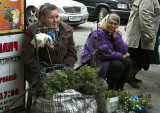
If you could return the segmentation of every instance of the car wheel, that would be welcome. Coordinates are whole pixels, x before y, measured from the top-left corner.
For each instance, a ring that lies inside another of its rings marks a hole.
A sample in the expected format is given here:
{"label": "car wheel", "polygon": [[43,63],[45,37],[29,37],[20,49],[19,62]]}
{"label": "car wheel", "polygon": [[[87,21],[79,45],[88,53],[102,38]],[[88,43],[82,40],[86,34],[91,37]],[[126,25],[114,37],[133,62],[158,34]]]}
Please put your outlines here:
{"label": "car wheel", "polygon": [[35,7],[31,7],[27,9],[26,14],[26,24],[29,25],[33,23],[38,21],[37,15],[38,11]]}
{"label": "car wheel", "polygon": [[99,21],[103,19],[108,13],[108,10],[106,8],[102,7],[101,9],[100,7],[99,14],[98,16],[100,17],[98,17]]}

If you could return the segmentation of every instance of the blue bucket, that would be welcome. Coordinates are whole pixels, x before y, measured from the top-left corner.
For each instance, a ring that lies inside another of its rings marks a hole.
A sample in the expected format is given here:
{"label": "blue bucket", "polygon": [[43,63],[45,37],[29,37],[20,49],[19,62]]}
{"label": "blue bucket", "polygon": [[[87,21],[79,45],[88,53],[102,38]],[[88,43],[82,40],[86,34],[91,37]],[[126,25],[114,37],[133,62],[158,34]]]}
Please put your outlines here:
{"label": "blue bucket", "polygon": [[[138,107],[133,107],[135,108],[131,107],[127,110],[130,111],[134,111],[136,113],[146,113],[147,112],[147,108],[149,107],[145,106],[140,106]],[[140,99],[136,96],[132,97],[130,97],[130,100],[138,100]]]}
{"label": "blue bucket", "polygon": [[136,113],[146,113],[148,108],[147,106],[140,106],[140,108],[138,107],[132,108],[134,107],[130,107],[128,111],[134,111]]}

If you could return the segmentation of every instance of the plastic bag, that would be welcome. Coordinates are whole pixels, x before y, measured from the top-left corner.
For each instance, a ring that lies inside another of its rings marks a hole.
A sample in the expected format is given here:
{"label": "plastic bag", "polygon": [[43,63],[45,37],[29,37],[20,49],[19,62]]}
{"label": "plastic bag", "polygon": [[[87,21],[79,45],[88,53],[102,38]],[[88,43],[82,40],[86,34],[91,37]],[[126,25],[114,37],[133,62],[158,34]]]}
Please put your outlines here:
{"label": "plastic bag", "polygon": [[94,96],[90,95],[82,95],[81,93],[77,92],[73,89],[68,89],[70,90],[66,90],[62,93],[58,93],[52,96],[49,100],[41,98],[38,98],[34,106],[32,106],[32,113],[96,113],[97,109],[97,104],[95,99]]}

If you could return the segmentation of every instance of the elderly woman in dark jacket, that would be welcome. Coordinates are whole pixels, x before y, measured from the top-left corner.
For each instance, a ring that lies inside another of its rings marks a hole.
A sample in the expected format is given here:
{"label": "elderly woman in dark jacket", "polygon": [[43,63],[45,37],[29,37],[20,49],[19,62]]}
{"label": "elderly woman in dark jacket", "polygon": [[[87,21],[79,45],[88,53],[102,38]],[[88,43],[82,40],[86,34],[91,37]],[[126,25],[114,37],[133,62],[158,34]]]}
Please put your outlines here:
{"label": "elderly woman in dark jacket", "polygon": [[[34,30],[37,28],[51,27],[55,28],[57,33],[58,33],[58,40],[57,40],[60,50],[60,52],[58,48],[59,47],[54,47],[54,49],[49,48],[49,46],[40,47],[38,51],[39,55],[38,54],[40,62],[44,62],[49,65],[54,64],[58,64],[62,63],[66,65],[67,66],[74,66],[74,65],[77,60],[77,54],[73,37],[73,28],[68,25],[62,22],[60,22],[59,12],[57,7],[51,4],[47,3],[43,5],[42,5],[39,11],[39,21],[28,26],[26,31],[25,34],[23,44],[22,55],[24,66],[26,80],[29,82],[29,85],[33,83],[37,78],[38,80],[38,70],[37,57],[36,57],[34,45],[30,44],[33,39],[35,34],[34,35]],[[27,104],[28,112],[30,112],[31,102],[31,94],[29,94],[28,102]],[[60,58],[59,51],[61,54],[61,60]]]}
{"label": "elderly woman in dark jacket", "polygon": [[[35,28],[52,27],[54,27],[58,33],[58,41],[57,39],[60,49],[60,50],[59,52],[57,47],[55,47],[54,50],[53,50],[49,48],[49,53],[51,57],[51,60],[53,64],[61,64],[59,54],[60,51],[61,53],[61,55],[63,63],[71,66],[75,66],[74,65],[77,59],[77,53],[75,47],[75,43],[73,37],[73,28],[68,25],[60,21],[59,13],[57,7],[51,4],[45,4],[45,5],[41,7],[40,14],[39,13],[40,19],[38,22],[34,23],[27,27],[27,29],[25,33],[23,44],[23,49],[22,53],[23,61],[25,68],[25,75],[27,79],[28,80],[30,81],[33,76],[34,73],[37,73],[38,66],[37,63],[37,59],[35,53],[34,47],[31,43],[31,40],[32,42],[34,36],[34,32]],[[50,60],[47,51],[47,46],[42,47],[44,48],[39,48],[39,55],[40,61],[45,62],[50,65]]]}
{"label": "elderly woman in dark jacket", "polygon": [[97,59],[95,63],[96,65],[97,66],[101,68],[99,75],[99,77],[106,78],[107,78],[108,88],[108,89],[112,90],[116,90],[123,89],[125,83],[129,75],[131,61],[129,57],[128,48],[127,44],[124,42],[118,29],[119,23],[120,23],[120,19],[118,15],[114,14],[109,14],[99,23],[98,34],[98,40],[97,37],[97,29],[94,29],[92,33],[91,32],[84,46],[84,48],[82,52],[80,62],[81,64],[85,62],[86,62],[89,57],[90,54],[96,51],[97,48],[98,50],[97,55]]}

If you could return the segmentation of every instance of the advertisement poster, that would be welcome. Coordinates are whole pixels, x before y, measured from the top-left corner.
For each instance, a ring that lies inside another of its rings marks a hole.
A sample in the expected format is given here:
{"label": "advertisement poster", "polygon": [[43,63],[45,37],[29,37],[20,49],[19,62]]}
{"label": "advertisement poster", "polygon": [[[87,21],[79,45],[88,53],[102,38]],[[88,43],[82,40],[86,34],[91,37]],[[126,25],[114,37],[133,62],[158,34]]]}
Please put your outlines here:
{"label": "advertisement poster", "polygon": [[24,8],[25,4],[24,6],[24,0],[0,0],[0,34],[9,33],[23,32],[24,30],[24,10],[25,6]]}

